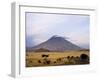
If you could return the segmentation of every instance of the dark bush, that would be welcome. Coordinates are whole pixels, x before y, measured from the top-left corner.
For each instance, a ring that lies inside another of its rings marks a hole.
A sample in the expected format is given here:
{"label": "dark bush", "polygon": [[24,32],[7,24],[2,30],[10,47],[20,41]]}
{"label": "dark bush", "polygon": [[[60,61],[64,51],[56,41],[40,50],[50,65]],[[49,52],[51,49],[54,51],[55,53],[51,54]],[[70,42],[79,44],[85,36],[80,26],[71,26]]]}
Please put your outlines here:
{"label": "dark bush", "polygon": [[38,59],[38,63],[41,63],[40,59],[39,61]]}
{"label": "dark bush", "polygon": [[67,56],[67,59],[70,59],[70,56]]}
{"label": "dark bush", "polygon": [[58,58],[57,61],[61,61],[61,58]]}
{"label": "dark bush", "polygon": [[71,59],[75,58],[73,57],[75,56],[71,56]]}
{"label": "dark bush", "polygon": [[53,62],[56,63],[56,61]]}
{"label": "dark bush", "polygon": [[47,55],[43,54],[42,57],[49,57],[49,55]]}
{"label": "dark bush", "polygon": [[49,59],[48,61],[46,61],[47,64],[51,64],[50,63]]}
{"label": "dark bush", "polygon": [[83,63],[89,63],[89,56],[85,54],[81,54],[80,57],[80,61]]}

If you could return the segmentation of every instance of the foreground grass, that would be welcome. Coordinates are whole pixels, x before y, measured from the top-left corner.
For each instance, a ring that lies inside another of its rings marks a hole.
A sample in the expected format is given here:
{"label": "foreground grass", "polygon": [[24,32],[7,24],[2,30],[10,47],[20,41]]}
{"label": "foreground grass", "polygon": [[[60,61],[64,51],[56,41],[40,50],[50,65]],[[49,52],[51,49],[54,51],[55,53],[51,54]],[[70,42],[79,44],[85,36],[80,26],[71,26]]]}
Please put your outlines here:
{"label": "foreground grass", "polygon": [[[85,61],[83,61],[80,59],[80,55],[83,54],[85,54],[89,56],[89,51],[83,50],[79,51],[73,51],[59,52],[26,52],[26,67],[30,67],[43,66],[50,66],[65,65],[69,65],[84,64],[89,64],[89,59]],[[44,56],[44,57],[41,55],[47,55],[49,56]]]}

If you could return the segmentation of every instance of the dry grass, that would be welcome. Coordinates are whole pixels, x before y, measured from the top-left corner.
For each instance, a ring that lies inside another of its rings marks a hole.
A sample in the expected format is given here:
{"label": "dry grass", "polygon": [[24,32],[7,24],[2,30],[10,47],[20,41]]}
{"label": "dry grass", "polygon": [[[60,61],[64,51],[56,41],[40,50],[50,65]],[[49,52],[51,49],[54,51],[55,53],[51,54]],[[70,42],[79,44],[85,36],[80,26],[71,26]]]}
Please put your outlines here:
{"label": "dry grass", "polygon": [[[26,67],[42,66],[52,66],[56,65],[54,66],[59,65],[69,65],[78,64],[82,64],[79,62],[75,62],[76,58],[78,59],[78,56],[79,58],[81,54],[85,54],[89,56],[89,51],[87,50],[82,50],[78,51],[73,51],[59,52],[26,52]],[[42,57],[42,55],[50,55],[47,57]],[[68,56],[72,57],[74,59],[70,59],[70,62]],[[88,61],[87,63],[89,63]]]}

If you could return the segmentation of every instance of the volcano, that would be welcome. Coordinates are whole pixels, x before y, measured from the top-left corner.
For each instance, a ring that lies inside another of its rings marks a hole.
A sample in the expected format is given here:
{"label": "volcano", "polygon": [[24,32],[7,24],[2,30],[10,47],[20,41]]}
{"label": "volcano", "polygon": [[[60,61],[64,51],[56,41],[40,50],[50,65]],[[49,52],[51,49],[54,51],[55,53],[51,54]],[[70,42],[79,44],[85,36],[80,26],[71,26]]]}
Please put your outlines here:
{"label": "volcano", "polygon": [[78,46],[65,39],[64,37],[54,36],[52,37],[46,41],[38,45],[31,48],[30,50],[34,50],[32,51],[40,49],[46,49],[50,51],[61,51],[74,50],[79,50],[83,49]]}

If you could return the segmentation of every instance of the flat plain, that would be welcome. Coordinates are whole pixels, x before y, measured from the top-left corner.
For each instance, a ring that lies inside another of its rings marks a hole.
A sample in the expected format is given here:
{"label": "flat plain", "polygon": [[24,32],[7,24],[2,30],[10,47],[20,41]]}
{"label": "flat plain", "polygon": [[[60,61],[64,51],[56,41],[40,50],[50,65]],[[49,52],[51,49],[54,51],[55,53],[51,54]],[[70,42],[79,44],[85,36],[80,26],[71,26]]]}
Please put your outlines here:
{"label": "flat plain", "polygon": [[33,67],[46,66],[50,66],[65,65],[74,65],[85,64],[89,64],[89,50],[79,50],[77,51],[70,51],[58,52],[54,51],[56,52],[35,52],[29,51],[31,52],[26,52],[26,60],[25,58],[26,62],[26,67]]}

